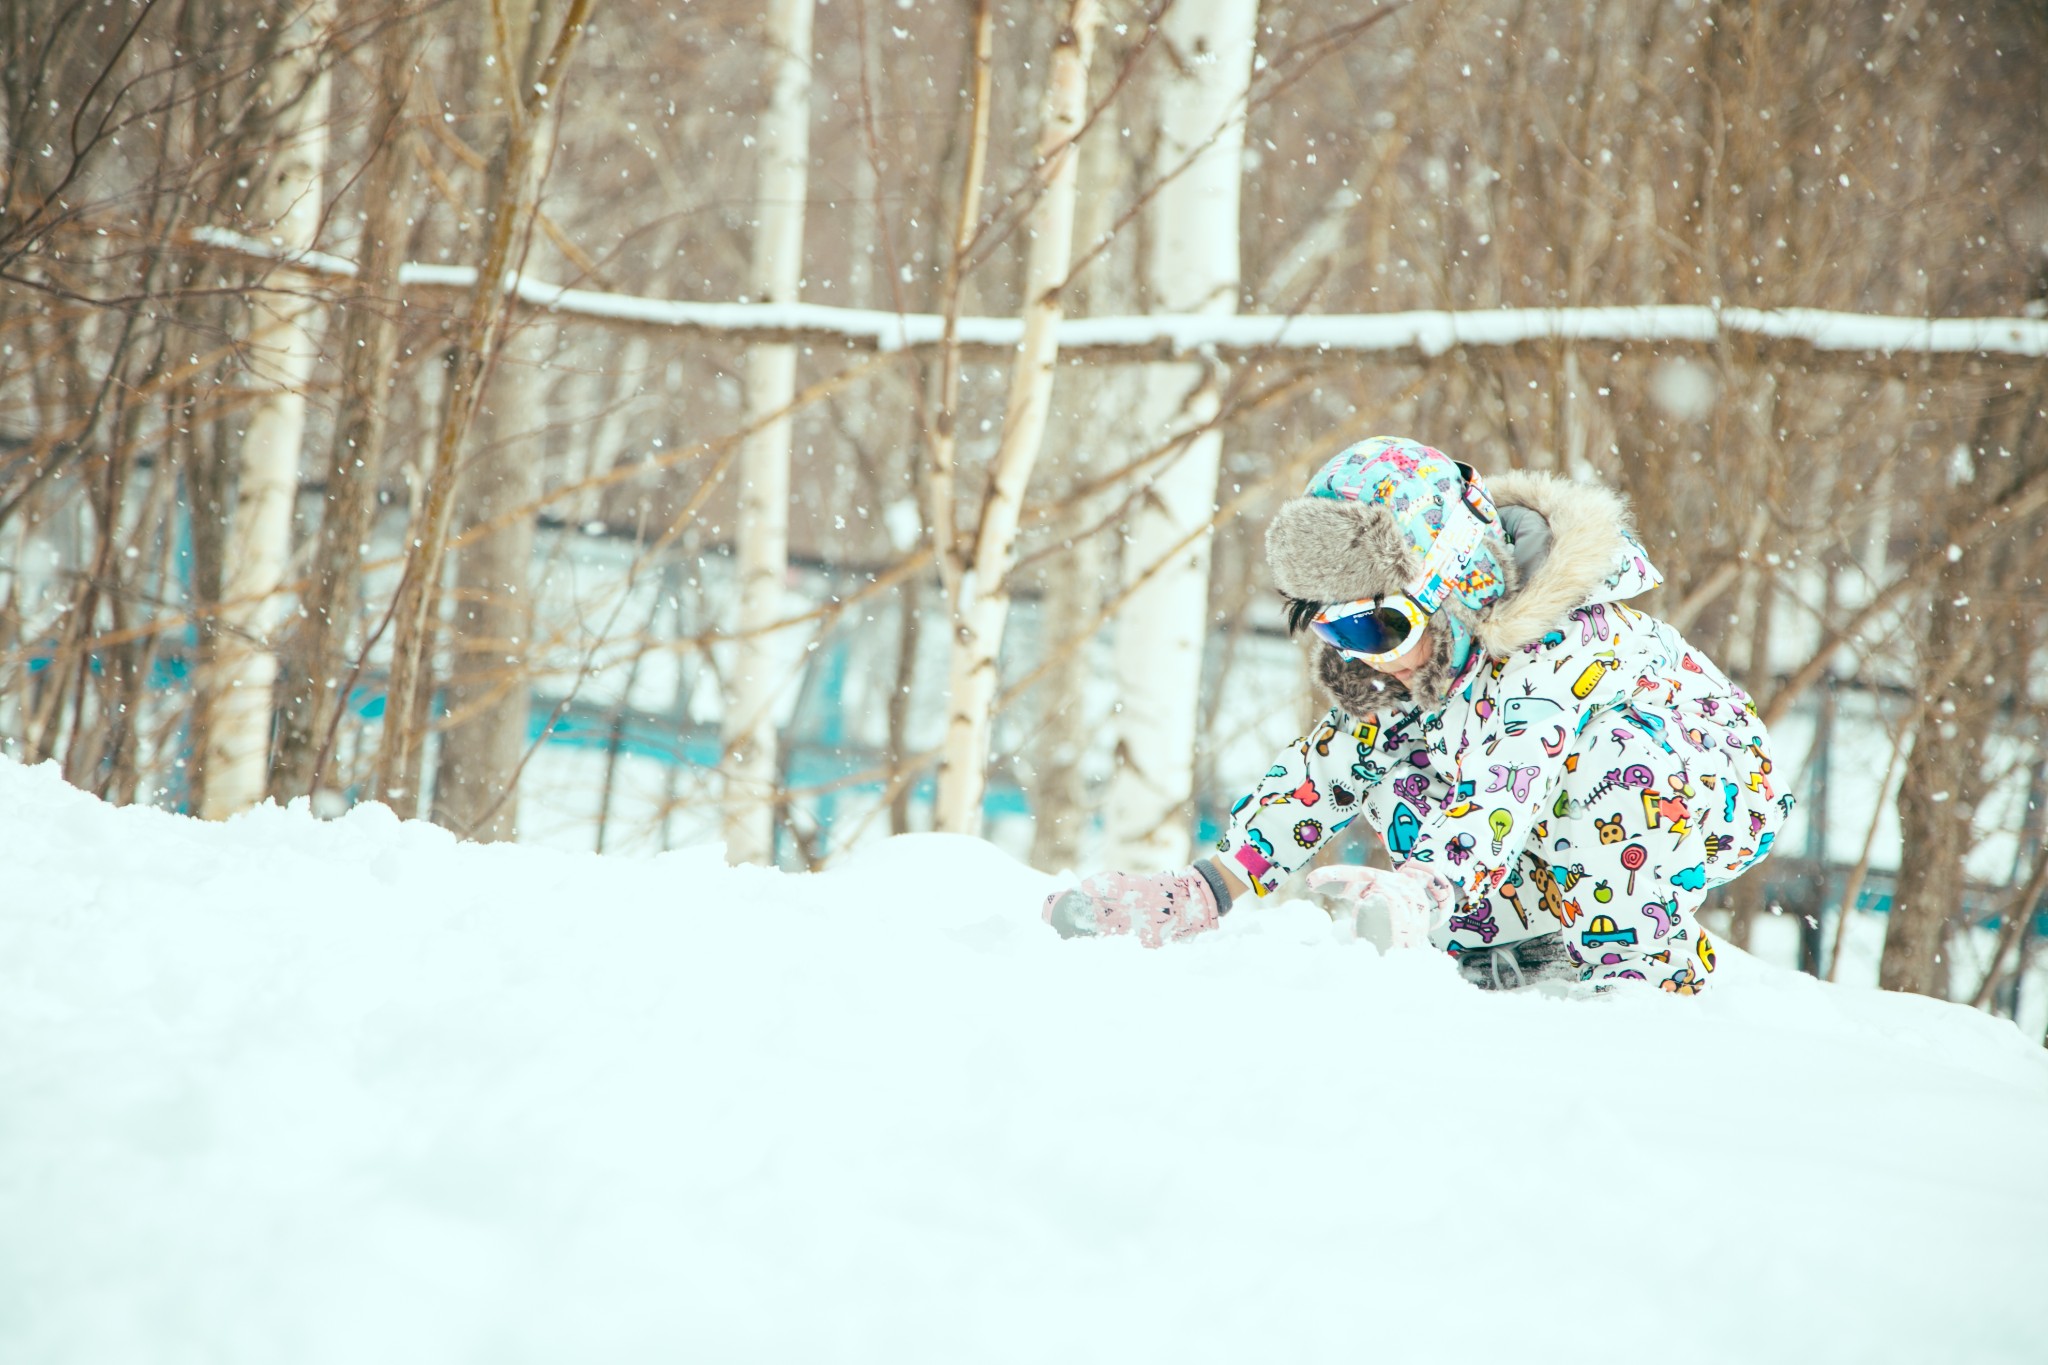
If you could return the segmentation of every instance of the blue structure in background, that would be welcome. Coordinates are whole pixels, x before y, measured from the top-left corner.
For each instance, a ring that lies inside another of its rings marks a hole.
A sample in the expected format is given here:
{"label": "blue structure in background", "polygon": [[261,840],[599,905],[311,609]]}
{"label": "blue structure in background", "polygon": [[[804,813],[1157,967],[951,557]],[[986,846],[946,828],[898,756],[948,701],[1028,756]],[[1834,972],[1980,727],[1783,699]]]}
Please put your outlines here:
{"label": "blue structure in background", "polygon": [[[829,825],[848,796],[885,797],[887,785],[878,777],[851,782],[859,773],[880,771],[887,756],[870,746],[851,743],[845,696],[853,662],[846,633],[834,630],[810,654],[795,723],[783,737],[784,780],[791,788],[819,790],[814,814],[820,825]],[[665,713],[536,696],[529,713],[529,741],[637,758],[689,769],[715,769],[723,747],[717,728],[675,712]],[[1765,867],[1767,897],[1800,912],[1837,907],[1846,887],[1847,869],[1818,865],[1814,858],[1790,859],[1782,849]],[[147,684],[155,692],[183,692],[193,685],[190,657],[198,642],[190,625],[176,647],[161,649],[153,657]],[[989,817],[1027,816],[1031,810],[1026,793],[1012,778],[992,773],[983,808]],[[381,675],[365,677],[350,693],[347,706],[363,723],[380,721],[386,702]],[[1196,803],[1196,847],[1204,849],[1220,837],[1226,821],[1222,805],[1203,796]],[[1872,872],[1857,896],[1856,909],[1884,915],[1892,905],[1891,875]],[[1963,907],[1995,930],[2001,922],[1992,903],[2001,889],[1968,892]],[[914,799],[928,803],[935,795],[935,778],[926,775],[911,788]],[[188,813],[190,792],[173,788],[166,793],[167,805]],[[2034,932],[2048,937],[2048,900],[2034,910]],[[31,674],[45,671],[53,660],[46,655],[28,661]],[[178,559],[189,563],[189,543],[181,529]],[[105,666],[96,656],[87,663],[97,672]]]}

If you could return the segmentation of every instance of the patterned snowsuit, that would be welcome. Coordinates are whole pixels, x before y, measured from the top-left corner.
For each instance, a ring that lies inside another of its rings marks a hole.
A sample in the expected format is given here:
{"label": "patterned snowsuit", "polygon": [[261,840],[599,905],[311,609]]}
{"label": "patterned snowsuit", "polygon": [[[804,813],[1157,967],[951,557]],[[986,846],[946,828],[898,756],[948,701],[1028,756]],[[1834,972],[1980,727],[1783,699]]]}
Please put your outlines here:
{"label": "patterned snowsuit", "polygon": [[[1502,654],[1475,649],[1439,712],[1415,708],[1359,717],[1334,707],[1309,734],[1283,750],[1256,789],[1237,802],[1219,850],[1259,895],[1267,894],[1361,813],[1384,836],[1395,861],[1426,863],[1457,887],[1460,908],[1431,942],[1458,955],[1557,933],[1582,979],[1634,978],[1686,995],[1700,990],[1714,967],[1714,951],[1695,921],[1706,891],[1731,880],[1766,854],[1792,802],[1774,790],[1769,739],[1749,697],[1670,626],[1625,605],[1662,581],[1635,538],[1617,524],[1595,549],[1609,569],[1562,618]],[[1557,556],[1563,570],[1586,560],[1586,545]]]}

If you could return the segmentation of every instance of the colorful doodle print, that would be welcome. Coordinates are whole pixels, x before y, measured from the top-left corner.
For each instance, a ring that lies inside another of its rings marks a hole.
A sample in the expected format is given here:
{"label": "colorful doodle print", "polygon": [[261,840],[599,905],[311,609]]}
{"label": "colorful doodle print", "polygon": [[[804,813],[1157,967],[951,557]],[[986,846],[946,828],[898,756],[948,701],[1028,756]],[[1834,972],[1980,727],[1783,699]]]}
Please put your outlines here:
{"label": "colorful doodle print", "polygon": [[[1473,499],[1485,520],[1492,521],[1496,515],[1483,483],[1468,483],[1457,462],[1436,449],[1397,437],[1375,437],[1356,443],[1328,463],[1308,484],[1308,495],[1385,505],[1399,517],[1418,561],[1426,558],[1445,525],[1446,507]],[[1460,599],[1475,610],[1499,599],[1505,590],[1500,566],[1491,553],[1484,550],[1468,555],[1447,580]],[[1447,581],[1434,575],[1422,595],[1433,596]],[[1419,516],[1404,516],[1419,502],[1423,505]]]}
{"label": "colorful doodle print", "polygon": [[[1659,582],[1637,544],[1628,540],[1605,590],[1608,599],[1577,608],[1562,625],[1504,657],[1477,654],[1439,713],[1393,712],[1363,720],[1336,711],[1280,756],[1271,773],[1237,808],[1220,848],[1261,895],[1271,890],[1360,812],[1383,834],[1396,861],[1426,860],[1459,888],[1460,909],[1435,940],[1454,953],[1560,932],[1568,955],[1586,979],[1634,978],[1686,995],[1703,989],[1714,967],[1695,914],[1708,893],[1764,858],[1793,803],[1774,789],[1768,737],[1749,698],[1669,626],[1630,608],[1624,601]],[[1344,782],[1349,804],[1304,810],[1302,796]]]}

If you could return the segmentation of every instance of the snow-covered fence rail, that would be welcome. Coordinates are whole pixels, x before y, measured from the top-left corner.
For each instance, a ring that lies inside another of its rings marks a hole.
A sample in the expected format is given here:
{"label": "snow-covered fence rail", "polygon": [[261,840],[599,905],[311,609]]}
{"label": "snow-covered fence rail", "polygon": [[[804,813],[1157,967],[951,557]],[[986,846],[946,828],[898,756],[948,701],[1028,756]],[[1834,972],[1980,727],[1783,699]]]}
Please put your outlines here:
{"label": "snow-covered fence rail", "polygon": [[[1574,341],[1630,346],[1705,346],[1733,340],[1768,349],[1798,349],[1820,356],[1978,356],[2032,359],[2048,357],[2048,319],[1918,317],[1797,309],[1664,305],[1419,311],[1334,315],[1144,315],[1062,319],[1058,325],[1058,350],[1099,359],[1140,361],[1205,349],[1236,356],[1304,351],[1379,354],[1396,361],[1431,358],[1462,348],[1499,348]],[[566,287],[514,274],[507,288],[524,305],[598,323],[657,331],[713,333],[741,340],[838,341],[855,348],[886,351],[939,344],[946,322],[942,316],[802,303],[758,304],[672,300]],[[355,264],[327,253],[309,252],[288,256],[249,237],[219,229],[199,228],[191,236],[195,244],[277,262],[310,276],[351,277]],[[955,335],[966,349],[1009,352],[1020,342],[1024,326],[1018,317],[960,317]],[[454,297],[474,288],[475,272],[470,267],[411,263],[400,268],[401,289]]]}

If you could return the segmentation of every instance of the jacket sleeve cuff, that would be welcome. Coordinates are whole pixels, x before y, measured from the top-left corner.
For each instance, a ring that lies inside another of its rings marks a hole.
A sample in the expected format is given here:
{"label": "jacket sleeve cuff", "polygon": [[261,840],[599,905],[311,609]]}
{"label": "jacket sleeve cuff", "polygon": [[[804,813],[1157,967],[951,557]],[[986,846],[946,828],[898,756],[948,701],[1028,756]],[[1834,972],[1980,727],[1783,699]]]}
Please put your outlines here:
{"label": "jacket sleeve cuff", "polygon": [[1226,879],[1211,859],[1205,857],[1195,861],[1192,868],[1208,885],[1215,900],[1219,916],[1230,911],[1233,898]]}
{"label": "jacket sleeve cuff", "polygon": [[1233,831],[1219,845],[1219,854],[1236,868],[1254,895],[1262,897],[1274,890],[1286,876],[1289,869],[1276,862],[1269,840],[1256,829],[1250,827]]}

